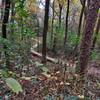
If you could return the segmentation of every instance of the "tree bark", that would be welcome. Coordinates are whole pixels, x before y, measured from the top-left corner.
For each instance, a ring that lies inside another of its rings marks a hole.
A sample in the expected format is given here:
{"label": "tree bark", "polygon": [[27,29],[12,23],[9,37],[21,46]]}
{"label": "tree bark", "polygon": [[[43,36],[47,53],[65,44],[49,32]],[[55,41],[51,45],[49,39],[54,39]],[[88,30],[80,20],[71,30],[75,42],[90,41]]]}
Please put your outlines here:
{"label": "tree bark", "polygon": [[2,4],[1,11],[1,21],[3,19],[4,11],[5,0],[2,0]]}
{"label": "tree bark", "polygon": [[47,36],[48,26],[49,14],[49,10],[50,0],[46,0],[45,5],[45,10],[44,23],[43,36],[43,38],[42,42],[43,40],[42,51],[42,63],[44,63],[45,65],[46,61],[46,40]]}
{"label": "tree bark", "polygon": [[[7,39],[7,26],[9,18],[10,6],[10,0],[5,0],[5,7],[3,19],[2,26],[2,37],[5,39]],[[9,59],[8,55],[9,55],[7,52],[7,46],[8,45],[4,44],[4,50],[6,62],[6,67],[7,65],[9,70],[10,68],[9,63]]]}
{"label": "tree bark", "polygon": [[96,22],[98,12],[100,5],[99,6],[100,2],[99,0],[90,0],[87,11],[86,22],[85,28],[83,33],[83,37],[81,42],[80,51],[79,66],[80,64],[80,72],[84,77],[85,70],[86,70],[89,58],[91,47],[92,38],[93,32],[95,26],[95,22]]}
{"label": "tree bark", "polygon": [[54,18],[54,8],[55,0],[53,2],[53,7],[52,8],[53,12],[52,19],[52,24],[51,28],[52,26],[51,35],[51,48],[53,43],[52,40],[53,42],[53,30]]}
{"label": "tree bark", "polygon": [[[81,32],[82,22],[85,9],[85,4],[86,0],[83,0],[82,3],[82,7],[79,20],[78,31],[76,42],[76,46],[74,47],[73,54],[76,55],[76,52],[79,44],[78,43],[80,38]],[[85,16],[86,16],[86,15],[85,14]]]}
{"label": "tree bark", "polygon": [[[2,22],[4,14],[4,10],[5,6],[3,5],[5,5],[5,1],[3,0],[0,2],[2,6],[1,7],[1,13],[0,11],[1,15],[1,19],[0,17],[1,21]],[[2,52],[0,50],[0,60],[1,58],[1,54]],[[0,44],[0,48],[2,48],[2,44]],[[2,36],[1,32],[0,35],[1,36]],[[0,28],[1,30],[1,26]]]}
{"label": "tree bark", "polygon": [[37,18],[36,17],[37,21],[37,28],[38,26],[37,33],[37,41],[38,39],[37,43],[38,47],[37,45],[37,50],[39,53],[39,47],[40,49],[39,44],[39,32],[40,32],[39,28],[40,28],[38,16],[36,14]]}
{"label": "tree bark", "polygon": [[80,37],[81,31],[82,21],[85,8],[85,4],[86,0],[84,0],[83,3],[80,15],[79,24],[78,28],[78,32],[77,37]]}
{"label": "tree bark", "polygon": [[62,6],[63,5],[59,4],[59,30],[61,27],[61,18],[62,10]]}
{"label": "tree bark", "polygon": [[14,22],[15,10],[14,11],[15,7],[15,2],[11,2],[11,26],[12,24],[11,31],[11,36],[10,37],[12,42],[14,42],[14,36],[13,38],[14,32],[14,27],[13,29]]}
{"label": "tree bark", "polygon": [[95,37],[93,38],[92,49],[93,50],[94,50],[97,39],[99,33],[100,27],[100,14],[99,16],[96,29],[95,33]]}
{"label": "tree bark", "polygon": [[54,37],[53,42],[53,46],[52,50],[55,56],[56,52],[56,48],[57,40],[57,33],[55,31],[54,35],[53,39]]}
{"label": "tree bark", "polygon": [[66,18],[66,19],[65,31],[64,44],[65,47],[67,39],[68,27],[68,20],[69,12],[70,0],[68,0],[67,5]]}
{"label": "tree bark", "polygon": [[[54,12],[57,17],[59,16],[55,9],[54,8]],[[42,5],[43,6],[44,6],[43,2],[40,0],[40,2]],[[53,9],[52,5],[51,4],[49,5],[51,9]]]}
{"label": "tree bark", "polygon": [[6,39],[7,37],[7,33],[6,35],[7,27],[6,29],[9,17],[10,4],[10,0],[5,0],[5,10],[2,24],[2,37]]}

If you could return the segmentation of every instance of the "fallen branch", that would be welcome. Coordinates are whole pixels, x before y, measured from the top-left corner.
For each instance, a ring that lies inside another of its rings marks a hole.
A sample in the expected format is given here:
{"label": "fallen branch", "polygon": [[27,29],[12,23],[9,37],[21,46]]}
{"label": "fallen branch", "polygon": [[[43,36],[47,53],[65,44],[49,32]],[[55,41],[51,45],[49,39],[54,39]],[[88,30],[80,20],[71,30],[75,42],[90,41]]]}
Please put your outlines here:
{"label": "fallen branch", "polygon": [[[64,62],[64,61],[57,59],[52,58],[47,56],[46,58],[47,60],[48,61],[55,64],[59,64],[61,66],[65,68],[66,65],[67,69],[67,70],[74,73],[75,72],[76,64],[75,62],[73,63],[69,61]],[[34,56],[36,56],[40,58],[42,57],[42,54],[37,52],[33,50],[31,50],[31,54]]]}
{"label": "fallen branch", "polygon": [[[65,61],[67,62],[60,60],[62,59],[57,59],[46,56],[48,57],[46,57],[47,61],[48,61],[55,64],[59,64],[59,65],[63,66],[76,67],[76,63],[74,62],[73,64],[73,61]],[[31,49],[31,53],[34,57],[35,56],[42,58],[42,54],[35,51],[35,47],[36,48],[38,44],[37,44],[33,45],[33,47]],[[39,41],[39,44],[41,44],[41,41]],[[35,39],[35,41],[36,41],[36,40]]]}
{"label": "fallen branch", "polygon": [[[31,50],[31,54],[34,56],[40,57],[41,59],[42,55],[42,54],[37,52],[33,50]],[[47,56],[47,58],[46,56],[47,61],[54,63],[58,63],[58,60]]]}
{"label": "fallen branch", "polygon": [[[31,54],[33,55],[41,58],[42,56],[42,54],[35,51],[35,47],[36,48],[38,44],[37,43],[34,45],[33,46],[31,49]],[[54,63],[58,63],[60,61],[54,58],[48,57],[49,56],[46,57],[47,61]],[[39,44],[41,44],[41,41],[39,41]],[[33,39],[36,41],[38,40]]]}

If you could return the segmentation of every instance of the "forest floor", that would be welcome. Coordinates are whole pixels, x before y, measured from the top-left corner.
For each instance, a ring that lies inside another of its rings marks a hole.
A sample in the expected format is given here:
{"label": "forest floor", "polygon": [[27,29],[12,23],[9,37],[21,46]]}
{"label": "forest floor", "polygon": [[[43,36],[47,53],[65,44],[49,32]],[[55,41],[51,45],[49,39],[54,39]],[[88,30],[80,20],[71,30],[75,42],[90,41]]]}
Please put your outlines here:
{"label": "forest floor", "polygon": [[[12,93],[9,100],[100,100],[100,77],[97,78],[97,77],[88,76],[87,78],[86,89],[87,93],[86,93],[89,98],[85,98],[83,94],[84,91],[83,82],[79,76],[78,74],[67,72],[67,71],[65,72],[63,68],[57,64],[53,64],[49,62],[48,62],[46,66],[42,65],[40,61],[41,61],[40,58],[32,56],[32,57],[34,64],[35,65],[30,66],[26,72],[23,72],[23,73],[22,77],[19,77],[18,80],[22,86],[23,90],[23,92],[18,94],[19,95]],[[10,93],[9,87],[8,89],[7,86],[3,84],[2,79],[0,82],[0,86],[3,85],[1,91],[0,90],[0,95],[4,98]],[[2,100],[6,100],[8,99],[0,99]]]}
{"label": "forest floor", "polygon": [[[20,72],[19,70],[15,70],[16,76],[17,74],[17,79],[22,86],[23,90],[23,92],[18,94],[12,93],[9,88],[4,84],[6,83],[1,80],[3,79],[0,79],[0,100],[96,100],[100,100],[100,78],[97,74],[96,77],[93,73],[93,75],[87,75],[86,73],[86,77],[85,81],[83,80],[82,79],[79,74],[74,73],[73,68],[73,64],[72,67],[66,68],[67,67],[59,64],[56,64],[48,61],[46,65],[41,64],[41,58],[33,55],[31,53],[30,58],[30,60],[34,63],[27,65],[29,66],[24,66],[22,70],[21,69],[22,73],[20,76]],[[96,65],[99,66],[100,64],[100,62],[98,62],[94,64]],[[86,94],[86,97],[84,97],[84,90]],[[59,55],[58,58],[61,58],[61,55]],[[95,69],[91,69],[91,71],[93,70]],[[51,55],[50,53],[49,57]],[[93,65],[93,64],[91,65],[92,67]],[[84,85],[85,82],[85,87]],[[63,58],[62,60],[64,60]],[[8,98],[9,96],[9,99]]]}

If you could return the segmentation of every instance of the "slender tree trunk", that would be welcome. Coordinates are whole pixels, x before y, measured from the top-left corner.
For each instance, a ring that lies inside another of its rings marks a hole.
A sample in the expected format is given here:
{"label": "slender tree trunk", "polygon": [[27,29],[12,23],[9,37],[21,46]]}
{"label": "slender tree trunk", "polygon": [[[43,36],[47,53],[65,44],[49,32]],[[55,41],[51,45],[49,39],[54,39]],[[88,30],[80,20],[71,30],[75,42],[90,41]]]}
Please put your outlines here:
{"label": "slender tree trunk", "polygon": [[11,22],[14,23],[14,18],[13,17],[15,16],[15,12],[14,7],[15,9],[15,3],[13,1],[11,4]]}
{"label": "slender tree trunk", "polygon": [[14,26],[13,28],[14,22],[15,10],[14,11],[15,7],[15,3],[13,2],[11,2],[11,25],[12,23],[11,32],[11,37],[10,35],[12,43],[14,40],[13,36],[14,34]]}
{"label": "slender tree trunk", "polygon": [[40,32],[39,28],[40,28],[38,16],[37,17],[37,28],[38,26],[37,33],[37,50],[39,53],[39,32]]}
{"label": "slender tree trunk", "polygon": [[[59,28],[58,30],[58,26],[56,29],[57,31],[61,28],[61,18],[62,10],[62,6],[63,5],[59,4]],[[54,33],[53,46],[52,50],[54,53],[55,55],[56,53],[56,49],[55,51],[57,40],[57,33]]]}
{"label": "slender tree trunk", "polygon": [[51,28],[52,26],[51,35],[51,46],[52,48],[53,40],[53,30],[54,18],[54,8],[55,0],[53,2],[53,7],[52,8],[53,12],[52,19],[52,25]]}
{"label": "slender tree trunk", "polygon": [[50,0],[46,0],[45,3],[45,10],[44,23],[43,35],[43,39],[42,52],[42,63],[44,63],[45,65],[46,61],[46,40],[47,36],[48,26],[49,14],[49,10]]}
{"label": "slender tree trunk", "polygon": [[3,19],[4,11],[5,0],[2,0],[2,4],[1,11],[1,21]]}
{"label": "slender tree trunk", "polygon": [[79,24],[78,28],[78,32],[77,37],[79,38],[81,34],[81,29],[83,16],[85,8],[85,4],[86,0],[84,0],[83,3],[80,15]]}
{"label": "slender tree trunk", "polygon": [[68,20],[69,12],[70,0],[68,0],[67,3],[67,7],[66,16],[66,20],[65,31],[64,44],[65,47],[67,40],[68,26]]}
{"label": "slender tree trunk", "polygon": [[73,51],[74,55],[76,55],[77,49],[79,44],[78,43],[80,38],[81,32],[82,22],[85,9],[85,4],[86,0],[83,0],[82,5],[82,7],[79,20],[78,32],[76,42],[76,46],[75,46]]}
{"label": "slender tree trunk", "polygon": [[[2,37],[5,39],[7,39],[7,26],[9,18],[10,4],[10,0],[5,0],[5,9],[3,18],[2,27]],[[4,45],[5,54],[6,60],[6,64],[8,67],[9,70],[10,68],[9,63],[9,59],[7,51],[7,45]]]}
{"label": "slender tree trunk", "polygon": [[[23,34],[24,26],[23,21],[23,17],[21,15],[20,21],[21,21],[20,25],[21,29],[21,39],[23,42],[23,37],[24,39],[22,32]],[[24,2],[27,0],[21,0],[20,3],[20,8],[23,9],[24,9]]]}
{"label": "slender tree trunk", "polygon": [[[59,16],[57,12],[55,11],[57,10],[54,10],[55,16],[59,17],[57,16]],[[40,0],[40,2],[42,5],[43,6],[44,6],[43,2]],[[51,9],[53,9],[52,5],[51,4],[49,5]]]}
{"label": "slender tree trunk", "polygon": [[96,29],[95,33],[95,37],[93,38],[92,49],[93,50],[94,50],[97,39],[99,33],[100,27],[100,14],[99,16]]}
{"label": "slender tree trunk", "polygon": [[52,50],[55,55],[56,53],[56,49],[57,37],[57,33],[54,33],[53,46]]}
{"label": "slender tree trunk", "polygon": [[63,5],[59,4],[59,30],[61,27],[61,18],[62,10],[62,6]]}
{"label": "slender tree trunk", "polygon": [[10,0],[5,0],[5,10],[2,24],[2,37],[6,39],[7,37],[7,33],[6,35],[7,31],[7,27],[6,29],[9,17],[10,4]]}
{"label": "slender tree trunk", "polygon": [[[4,14],[4,10],[5,6],[3,5],[5,5],[5,1],[4,0],[0,1],[0,2],[2,6],[1,7],[1,13],[0,11],[1,15],[1,19],[0,17],[1,21],[2,22]],[[2,52],[0,50],[0,60],[1,58],[1,54]],[[2,44],[0,44],[0,48],[2,48]],[[0,37],[2,35],[0,32]],[[1,26],[0,28],[1,30]]]}
{"label": "slender tree trunk", "polygon": [[93,32],[95,25],[96,21],[99,8],[100,4],[99,6],[100,2],[99,0],[90,0],[89,5],[87,10],[86,23],[85,28],[83,34],[82,42],[80,48],[80,58],[79,59],[80,63],[79,61],[80,68],[80,72],[82,75],[83,76],[84,76],[85,70],[86,70],[89,58],[91,47],[92,38]]}

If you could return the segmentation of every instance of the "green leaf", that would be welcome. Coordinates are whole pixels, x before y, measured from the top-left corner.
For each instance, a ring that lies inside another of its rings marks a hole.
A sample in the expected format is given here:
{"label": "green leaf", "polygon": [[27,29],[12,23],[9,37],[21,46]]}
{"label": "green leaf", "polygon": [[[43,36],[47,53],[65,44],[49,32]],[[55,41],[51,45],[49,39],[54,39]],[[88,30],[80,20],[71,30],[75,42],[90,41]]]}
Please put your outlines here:
{"label": "green leaf", "polygon": [[48,95],[43,99],[46,100],[54,100],[54,98],[52,96]]}
{"label": "green leaf", "polygon": [[46,67],[42,67],[42,70],[47,73],[48,71],[49,73],[49,69]]}
{"label": "green leaf", "polygon": [[69,97],[65,96],[64,99],[65,100],[78,100],[78,97],[74,96],[67,96]]}
{"label": "green leaf", "polygon": [[36,62],[35,63],[36,67],[42,67],[44,65],[42,63]]}
{"label": "green leaf", "polygon": [[21,86],[18,81],[12,78],[6,78],[6,80],[5,80],[7,85],[11,90],[17,94],[18,94],[18,93],[23,91]]}
{"label": "green leaf", "polygon": [[42,75],[47,76],[45,77],[50,78],[52,76],[49,74],[46,73],[48,72],[43,72]]}
{"label": "green leaf", "polygon": [[7,71],[1,70],[0,71],[0,76],[5,77],[6,77],[7,79],[8,75]]}

